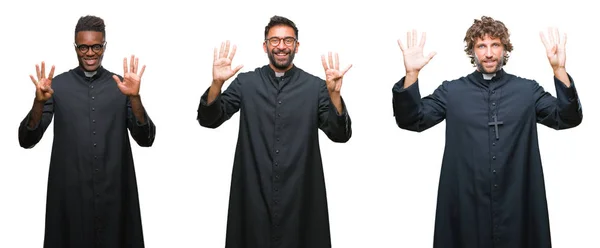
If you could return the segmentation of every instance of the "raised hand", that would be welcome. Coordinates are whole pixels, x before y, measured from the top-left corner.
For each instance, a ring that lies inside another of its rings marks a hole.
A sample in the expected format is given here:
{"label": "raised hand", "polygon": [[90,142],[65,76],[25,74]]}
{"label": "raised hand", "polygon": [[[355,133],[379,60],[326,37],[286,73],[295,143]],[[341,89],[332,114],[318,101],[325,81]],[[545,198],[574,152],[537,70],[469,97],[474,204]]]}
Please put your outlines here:
{"label": "raised hand", "polygon": [[342,81],[343,77],[348,70],[352,67],[352,64],[349,65],[342,71],[339,70],[339,57],[337,53],[335,53],[335,63],[332,57],[332,53],[330,51],[328,54],[328,64],[324,55],[321,56],[322,64],[325,71],[326,77],[326,82],[329,93],[340,93],[342,85]]}
{"label": "raised hand", "polygon": [[540,32],[540,37],[545,47],[547,56],[550,63],[552,67],[555,71],[562,68],[563,69],[565,68],[566,58],[566,54],[565,50],[567,37],[564,33],[561,40],[559,33],[557,28],[548,28],[548,40],[545,36],[543,32]]}
{"label": "raised hand", "polygon": [[217,82],[222,85],[226,81],[238,72],[244,65],[239,65],[233,69],[231,67],[232,61],[234,57],[236,51],[236,47],[234,44],[230,51],[230,41],[226,41],[221,43],[220,49],[217,53],[217,48],[214,49],[213,70],[213,82]]}
{"label": "raised hand", "polygon": [[133,55],[132,54],[129,67],[128,66],[127,58],[124,58],[123,63],[124,74],[123,75],[123,81],[120,80],[118,76],[114,75],[113,74],[113,78],[117,84],[118,87],[122,93],[128,96],[139,96],[139,92],[140,88],[141,78],[144,72],[146,66],[144,64],[138,74],[138,65],[139,59]]}
{"label": "raised hand", "polygon": [[36,64],[36,68],[37,80],[31,74],[30,77],[32,81],[36,87],[36,95],[35,100],[39,102],[46,102],[51,97],[54,92],[52,88],[51,89],[55,66],[53,65],[50,71],[48,77],[46,77],[45,72],[45,62],[41,62],[41,71],[40,66]]}
{"label": "raised hand", "polygon": [[398,38],[398,44],[400,48],[403,53],[405,69],[407,73],[411,73],[418,72],[434,57],[436,53],[432,51],[426,58],[423,54],[423,48],[425,44],[426,38],[426,34],[424,31],[422,34],[421,41],[417,43],[417,31],[412,29],[412,32],[407,32],[407,40],[406,47]]}

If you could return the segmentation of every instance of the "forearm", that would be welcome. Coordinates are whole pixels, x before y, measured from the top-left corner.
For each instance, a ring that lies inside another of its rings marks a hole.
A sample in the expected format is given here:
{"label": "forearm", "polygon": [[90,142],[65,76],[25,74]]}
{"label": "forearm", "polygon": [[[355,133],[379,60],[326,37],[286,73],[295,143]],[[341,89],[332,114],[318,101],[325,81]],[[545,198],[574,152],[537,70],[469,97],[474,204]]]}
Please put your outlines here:
{"label": "forearm", "polygon": [[35,128],[40,122],[42,118],[43,110],[44,106],[44,102],[40,102],[34,99],[34,103],[30,113],[29,121],[27,125],[31,129]]}
{"label": "forearm", "polygon": [[208,92],[207,99],[207,104],[210,105],[221,93],[223,82],[215,81],[213,79],[213,81]]}
{"label": "forearm", "polygon": [[566,87],[570,87],[571,85],[571,83],[569,79],[568,73],[567,73],[565,68],[563,66],[562,68],[558,68],[553,70],[554,72],[554,76],[563,83]]}
{"label": "forearm", "polygon": [[330,92],[329,94],[331,102],[335,108],[337,115],[339,115],[341,116],[343,111],[343,107],[340,93],[338,92]]}
{"label": "forearm", "polygon": [[420,72],[417,71],[413,72],[406,72],[406,75],[404,81],[404,88],[407,88],[414,84],[416,82],[417,82],[418,77],[419,73]]}
{"label": "forearm", "polygon": [[131,104],[131,108],[134,115],[138,121],[142,124],[146,123],[145,116],[145,111],[141,101],[141,97],[142,96],[139,95],[135,96],[131,96],[129,97]]}

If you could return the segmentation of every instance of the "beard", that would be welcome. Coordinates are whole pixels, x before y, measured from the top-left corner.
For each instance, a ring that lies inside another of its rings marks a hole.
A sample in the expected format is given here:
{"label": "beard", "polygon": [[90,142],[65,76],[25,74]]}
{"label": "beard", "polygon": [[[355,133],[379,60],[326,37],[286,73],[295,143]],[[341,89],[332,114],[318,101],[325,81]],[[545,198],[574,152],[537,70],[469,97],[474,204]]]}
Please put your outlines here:
{"label": "beard", "polygon": [[491,69],[488,69],[484,67],[482,62],[481,62],[477,56],[474,56],[474,61],[477,68],[480,72],[488,74],[492,74],[501,70],[504,64],[505,59],[504,56],[500,56],[500,57],[496,59],[491,59],[483,61],[485,62],[492,61],[496,61],[497,63],[495,67]]}
{"label": "beard", "polygon": [[[268,50],[268,57],[271,64],[276,68],[281,70],[285,70],[289,68],[292,63],[295,56],[295,54],[292,49],[288,48],[282,49],[275,48],[271,50]],[[284,59],[280,59],[276,58],[276,54],[285,54],[288,56]]]}

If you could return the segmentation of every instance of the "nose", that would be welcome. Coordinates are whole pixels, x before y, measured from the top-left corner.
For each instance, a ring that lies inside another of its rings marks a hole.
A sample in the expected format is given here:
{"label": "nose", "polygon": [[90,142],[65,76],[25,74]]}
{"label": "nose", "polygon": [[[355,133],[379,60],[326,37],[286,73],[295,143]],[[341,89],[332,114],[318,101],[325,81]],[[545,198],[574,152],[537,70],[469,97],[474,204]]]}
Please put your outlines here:
{"label": "nose", "polygon": [[94,51],[93,53],[92,48],[88,48],[88,49],[85,54],[85,55],[89,56],[93,56],[94,55]]}
{"label": "nose", "polygon": [[492,49],[488,47],[486,50],[485,56],[489,58],[493,57]]}
{"label": "nose", "polygon": [[277,46],[278,49],[282,50],[286,48],[286,45],[285,45],[283,40],[280,40],[279,44]]}

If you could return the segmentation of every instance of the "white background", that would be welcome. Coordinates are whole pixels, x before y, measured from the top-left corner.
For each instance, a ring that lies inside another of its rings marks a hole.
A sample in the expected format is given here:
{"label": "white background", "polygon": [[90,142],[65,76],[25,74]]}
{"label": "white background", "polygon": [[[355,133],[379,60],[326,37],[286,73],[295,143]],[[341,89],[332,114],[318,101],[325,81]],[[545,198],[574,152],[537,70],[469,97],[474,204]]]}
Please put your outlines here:
{"label": "white background", "polygon": [[554,247],[591,247],[597,243],[600,219],[598,208],[598,116],[594,115],[599,106],[597,70],[598,52],[598,22],[590,5],[581,1],[545,1],[537,3],[526,1],[442,1],[438,3],[423,1],[319,1],[315,3],[299,1],[218,1],[204,2],[172,0],[153,3],[124,1],[12,1],[0,7],[0,71],[2,76],[0,137],[0,247],[41,247],[43,240],[47,178],[52,139],[52,125],[36,148],[27,150],[18,146],[17,127],[32,105],[35,90],[28,76],[35,73],[35,65],[43,60],[56,67],[56,75],[78,66],[73,44],[74,28],[79,17],[88,14],[97,15],[105,19],[108,44],[103,63],[108,70],[122,74],[122,58],[134,54],[147,66],[142,82],[141,92],[143,103],[157,126],[156,140],[152,148],[133,147],[137,174],[146,247],[224,247],[230,178],[238,127],[239,113],[216,130],[200,127],[195,118],[200,96],[210,84],[213,49],[227,38],[239,47],[233,65],[244,64],[242,71],[250,71],[269,62],[262,48],[264,27],[274,14],[290,17],[298,26],[301,45],[294,64],[313,74],[324,77],[319,55],[332,51],[339,52],[342,68],[351,62],[354,66],[346,75],[342,92],[353,122],[353,137],[347,144],[334,144],[321,135],[321,141],[329,204],[333,247],[431,247],[439,173],[443,150],[445,122],[423,133],[404,131],[396,126],[392,112],[392,87],[404,74],[402,54],[396,42],[397,38],[406,39],[406,31],[414,28],[428,33],[425,54],[434,51],[438,53],[421,73],[421,93],[429,95],[443,80],[458,78],[474,70],[464,52],[463,37],[474,19],[487,14],[506,23],[515,49],[505,69],[510,73],[536,80],[555,96],[552,72],[537,32],[554,25],[568,34],[567,51],[567,70],[574,78],[583,107],[584,119],[578,128],[557,132],[539,124],[540,145],[544,169]]}

